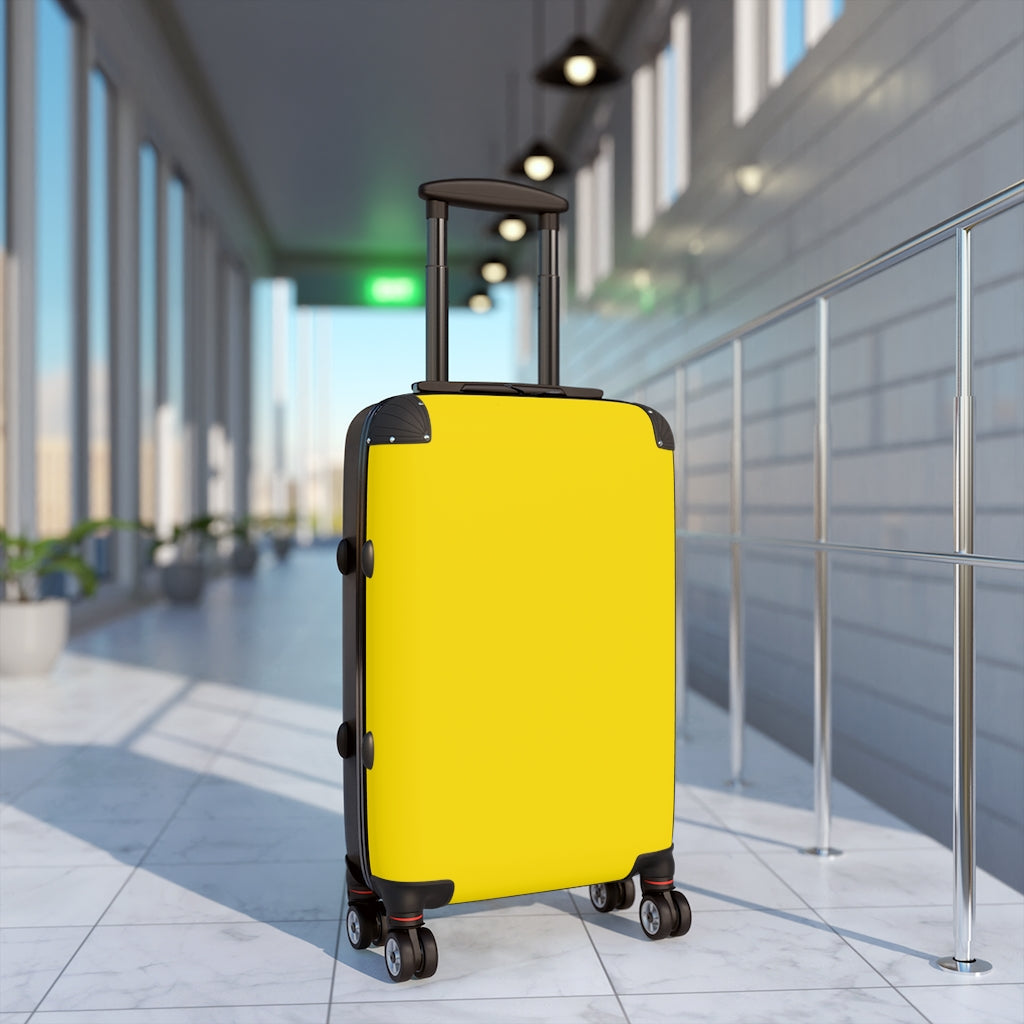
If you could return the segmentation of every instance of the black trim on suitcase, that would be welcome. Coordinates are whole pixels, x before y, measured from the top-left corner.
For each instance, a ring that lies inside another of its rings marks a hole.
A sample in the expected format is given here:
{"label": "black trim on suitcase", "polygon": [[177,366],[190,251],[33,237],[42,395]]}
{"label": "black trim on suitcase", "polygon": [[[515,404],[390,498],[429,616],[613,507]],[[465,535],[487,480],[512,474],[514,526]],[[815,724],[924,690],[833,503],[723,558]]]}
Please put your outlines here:
{"label": "black trim on suitcase", "polygon": [[[365,879],[369,875],[365,801],[365,772],[362,756],[362,737],[365,727],[365,577],[362,572],[349,572],[343,576],[343,719],[350,724],[352,755],[343,759],[344,793],[344,811],[346,846],[350,867],[358,866],[357,874]],[[356,471],[346,470],[343,500],[343,534],[354,552],[361,551],[366,529],[366,469],[368,461],[366,440],[367,426],[378,404],[363,409],[352,421],[346,438],[345,467],[359,467]]]}
{"label": "black trim on suitcase", "polygon": [[429,443],[431,436],[431,424],[428,412],[423,402],[414,394],[406,394],[387,399],[380,403],[368,418],[366,434],[368,444],[418,444]]}
{"label": "black trim on suitcase", "polygon": [[603,390],[592,388],[559,386],[546,386],[528,383],[483,382],[419,381],[412,386],[416,394],[479,394],[509,396],[573,398],[591,400],[603,398]]}
{"label": "black trim on suitcase", "polygon": [[389,923],[394,927],[413,927],[422,922],[424,909],[435,909],[449,904],[454,894],[454,882],[450,880],[441,880],[411,883],[407,882],[396,882],[371,875],[371,888],[380,895],[386,907]]}
{"label": "black trim on suitcase", "polygon": [[647,891],[648,887],[657,888],[671,887],[673,883],[674,869],[674,863],[673,846],[663,850],[640,855],[636,860],[632,869],[627,877],[639,875],[643,892]]}
{"label": "black trim on suitcase", "polygon": [[640,406],[650,417],[658,447],[670,450],[675,450],[674,435],[667,419],[658,411],[650,407]]}
{"label": "black trim on suitcase", "polygon": [[365,772],[373,768],[373,736],[366,731],[365,702],[365,579],[372,574],[372,564],[365,565],[366,501],[369,455],[371,444],[428,443],[430,432],[430,419],[424,403],[413,394],[391,398],[363,410],[352,420],[346,440],[346,466],[358,466],[357,473],[346,473],[343,529],[346,539],[361,555],[363,572],[349,572],[343,579],[343,600],[348,607],[343,615],[344,645],[343,725],[337,741],[343,760],[346,848],[348,869],[359,892],[350,887],[349,899],[371,900],[378,896],[384,903],[391,927],[413,927],[422,922],[423,909],[447,905],[455,891],[453,880],[433,880],[421,882],[394,882],[373,876],[369,859]]}

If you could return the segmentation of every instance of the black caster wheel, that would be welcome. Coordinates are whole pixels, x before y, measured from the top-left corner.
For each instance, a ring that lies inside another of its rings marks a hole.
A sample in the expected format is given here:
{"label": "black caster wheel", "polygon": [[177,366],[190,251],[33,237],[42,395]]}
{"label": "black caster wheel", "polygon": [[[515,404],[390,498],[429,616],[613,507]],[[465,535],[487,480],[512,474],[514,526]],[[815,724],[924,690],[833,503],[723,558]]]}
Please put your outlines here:
{"label": "black caster wheel", "polygon": [[413,975],[418,979],[424,979],[432,977],[436,972],[438,964],[438,955],[437,944],[431,931],[425,927],[421,927],[416,931],[415,936],[419,943],[421,955]]}
{"label": "black caster wheel", "polygon": [[676,917],[675,906],[666,894],[658,892],[651,894],[645,895],[640,904],[639,914],[642,930],[647,937],[653,940],[658,940],[668,937],[676,923]]}
{"label": "black caster wheel", "polygon": [[628,909],[632,906],[635,899],[635,887],[632,878],[627,878],[618,884],[621,891],[621,896],[616,909]]}
{"label": "black caster wheel", "polygon": [[374,947],[379,947],[385,944],[387,937],[387,917],[383,903],[378,902],[375,909],[375,928],[371,942]]}
{"label": "black caster wheel", "polygon": [[397,983],[406,981],[413,977],[416,966],[416,957],[413,942],[407,931],[390,932],[386,940],[384,958],[387,971],[391,980]]}
{"label": "black caster wheel", "polygon": [[673,937],[685,935],[690,929],[692,922],[692,914],[690,906],[684,894],[673,889],[669,894],[677,914],[677,923],[670,933]]}
{"label": "black caster wheel", "polygon": [[378,922],[373,910],[361,904],[356,903],[348,906],[345,924],[347,937],[352,948],[359,950],[368,948],[371,944],[378,926]]}
{"label": "black caster wheel", "polygon": [[602,913],[607,913],[617,909],[622,895],[620,891],[620,884],[616,882],[593,884],[589,888],[589,893],[592,904],[596,910]]}

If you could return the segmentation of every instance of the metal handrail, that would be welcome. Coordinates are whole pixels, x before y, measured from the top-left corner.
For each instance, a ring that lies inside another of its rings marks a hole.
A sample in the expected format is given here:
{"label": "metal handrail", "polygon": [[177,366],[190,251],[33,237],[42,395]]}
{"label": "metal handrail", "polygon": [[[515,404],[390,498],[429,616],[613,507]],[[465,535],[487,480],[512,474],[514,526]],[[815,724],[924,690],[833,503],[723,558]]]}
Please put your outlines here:
{"label": "metal handrail", "polygon": [[737,544],[754,547],[787,547],[798,549],[894,558],[949,564],[966,564],[981,568],[1019,570],[1024,572],[1024,559],[1005,558],[985,555],[934,552],[903,549],[894,549],[835,542],[808,541],[799,539],[767,536],[763,537],[710,531],[695,531],[680,529],[675,532],[679,538],[717,542],[724,544]]}
{"label": "metal handrail", "polygon": [[[977,974],[991,970],[991,964],[973,956],[971,948],[975,909],[974,643],[974,568],[1024,569],[1024,560],[979,555],[974,552],[974,450],[971,245],[971,231],[982,223],[1024,203],[1024,179],[951,218],[729,332],[686,353],[674,364],[677,436],[684,437],[687,370],[694,363],[730,346],[732,350],[732,392],[729,533],[677,530],[680,539],[728,543],[731,557],[729,647],[730,755],[732,785],[743,786],[743,733],[745,721],[745,686],[742,551],[747,546],[782,546],[815,552],[814,661],[815,694],[814,765],[816,843],[806,852],[828,857],[841,853],[831,847],[831,687],[829,554],[838,553],[904,558],[951,564],[954,568],[954,870],[954,955],[936,961],[940,966],[960,973]],[[830,541],[828,525],[830,468],[829,403],[829,300],[837,294],[951,238],[956,240],[956,393],[954,441],[954,552],[946,553],[870,547]],[[813,306],[816,311],[816,413],[814,455],[814,541],[743,535],[742,364],[744,338]],[[679,586],[677,621],[677,685],[682,709],[686,694],[686,662],[683,593]],[[686,506],[687,483],[684,463],[679,475],[679,502]],[[639,389],[663,377],[664,371],[641,379]],[[684,554],[681,549],[676,569],[682,582]]]}

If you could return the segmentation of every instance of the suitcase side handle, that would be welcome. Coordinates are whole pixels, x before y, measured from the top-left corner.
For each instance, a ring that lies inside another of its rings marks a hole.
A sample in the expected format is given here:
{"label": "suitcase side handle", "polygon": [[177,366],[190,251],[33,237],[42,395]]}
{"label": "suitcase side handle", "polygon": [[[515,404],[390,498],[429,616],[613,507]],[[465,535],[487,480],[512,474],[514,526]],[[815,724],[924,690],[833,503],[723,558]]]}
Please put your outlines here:
{"label": "suitcase side handle", "polygon": [[559,331],[558,216],[570,206],[563,197],[529,186],[493,179],[450,179],[424,183],[419,189],[419,196],[426,200],[427,232],[426,296],[426,374],[428,381],[443,382],[448,380],[448,301],[447,222],[449,205],[494,211],[539,213],[538,383],[544,387],[557,388],[559,375]]}

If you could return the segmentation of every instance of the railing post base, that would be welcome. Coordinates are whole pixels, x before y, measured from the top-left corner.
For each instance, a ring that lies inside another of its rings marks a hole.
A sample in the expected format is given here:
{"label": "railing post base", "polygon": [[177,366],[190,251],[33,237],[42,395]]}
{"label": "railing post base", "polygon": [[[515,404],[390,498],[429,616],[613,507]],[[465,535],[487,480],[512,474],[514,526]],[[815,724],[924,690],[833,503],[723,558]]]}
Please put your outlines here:
{"label": "railing post base", "polygon": [[992,964],[982,959],[975,959],[968,961],[961,961],[952,956],[941,958],[933,962],[935,967],[961,974],[979,975],[991,972],[993,968]]}
{"label": "railing post base", "polygon": [[803,854],[812,855],[822,858],[834,858],[842,855],[843,851],[839,849],[831,847],[819,847],[814,846],[806,848],[802,848],[799,852]]}
{"label": "railing post base", "polygon": [[753,784],[748,780],[742,777],[736,777],[725,780],[724,784],[727,788],[738,791],[750,788]]}

